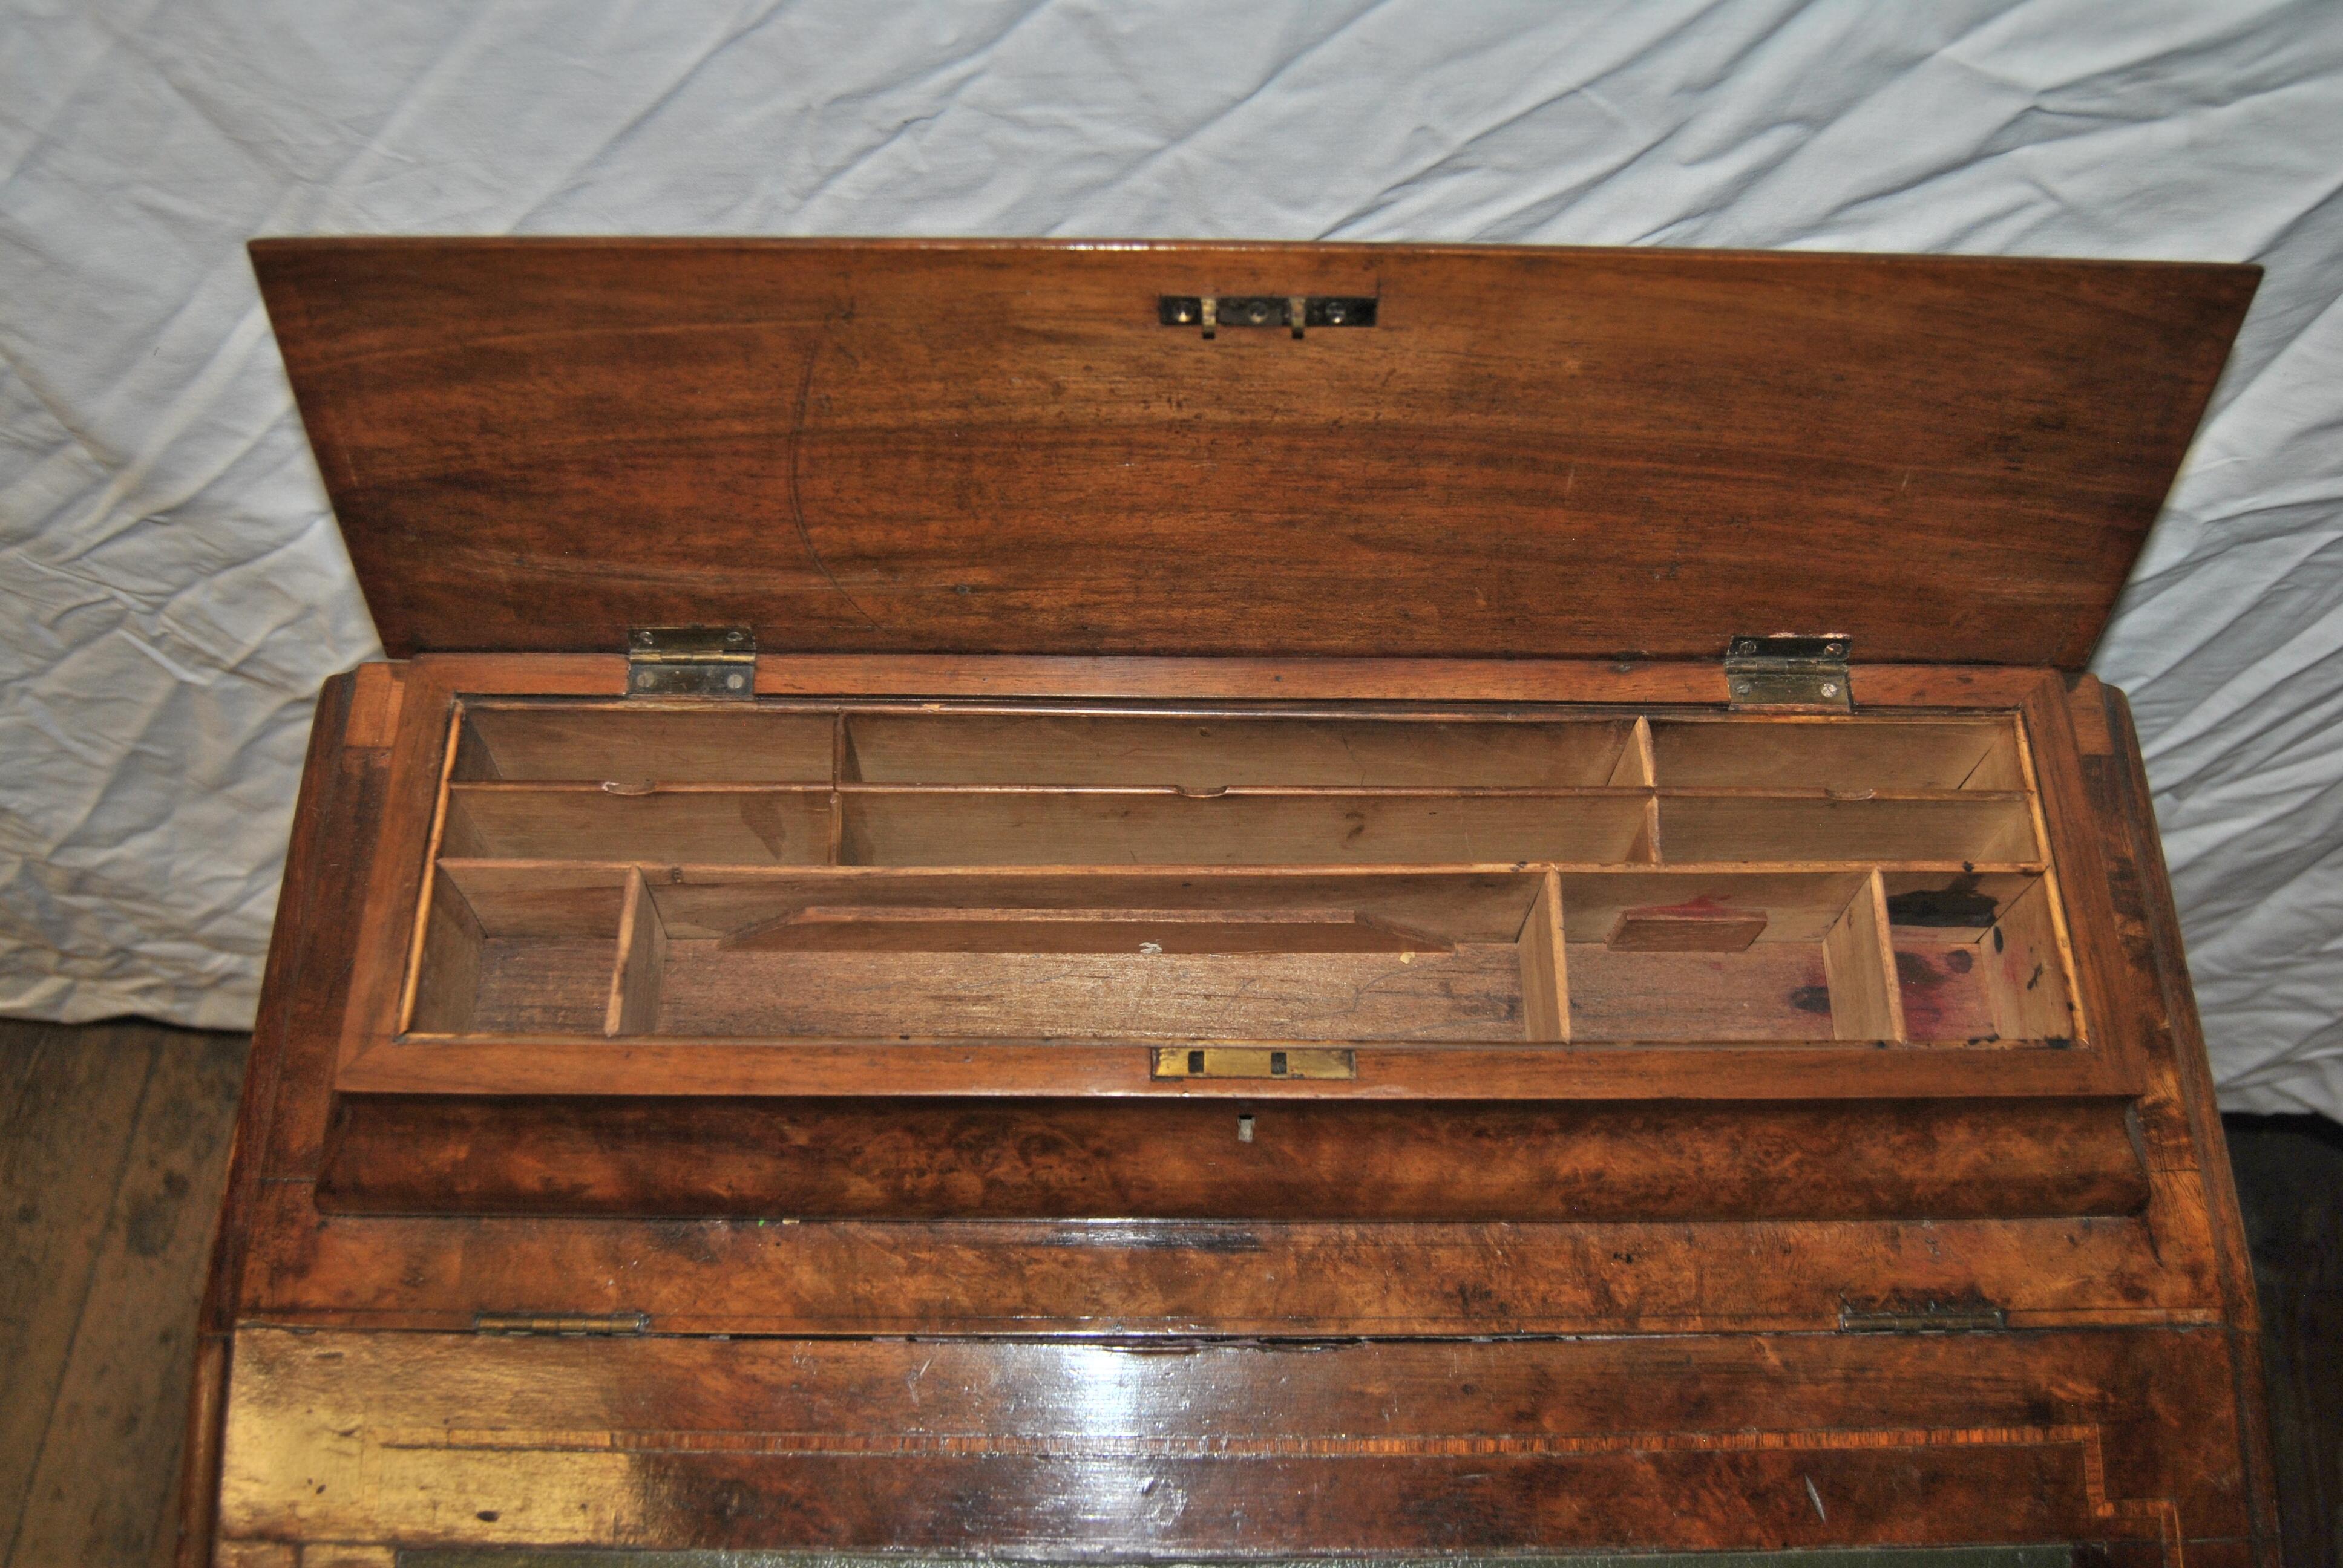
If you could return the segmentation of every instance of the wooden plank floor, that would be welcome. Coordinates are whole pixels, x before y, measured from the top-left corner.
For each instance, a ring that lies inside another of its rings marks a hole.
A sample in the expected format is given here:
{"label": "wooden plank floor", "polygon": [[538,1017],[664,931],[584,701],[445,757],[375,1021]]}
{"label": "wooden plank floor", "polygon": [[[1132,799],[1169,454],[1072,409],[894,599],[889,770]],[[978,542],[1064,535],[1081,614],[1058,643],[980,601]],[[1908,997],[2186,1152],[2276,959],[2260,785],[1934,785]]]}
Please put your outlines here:
{"label": "wooden plank floor", "polygon": [[169,1525],[187,1401],[193,1333],[247,1044],[246,1036],[172,1030],[137,1022],[73,1027],[0,1021],[0,1556],[10,1568],[162,1563],[173,1549]]}
{"label": "wooden plank floor", "polygon": [[[131,1023],[66,1027],[0,1020],[0,1568],[163,1564],[173,1551],[170,1523],[187,1391],[192,1334],[246,1051],[246,1039]],[[2288,1568],[2343,1568],[2343,1128],[2311,1118],[2227,1118],[2269,1341],[2272,1401]]]}

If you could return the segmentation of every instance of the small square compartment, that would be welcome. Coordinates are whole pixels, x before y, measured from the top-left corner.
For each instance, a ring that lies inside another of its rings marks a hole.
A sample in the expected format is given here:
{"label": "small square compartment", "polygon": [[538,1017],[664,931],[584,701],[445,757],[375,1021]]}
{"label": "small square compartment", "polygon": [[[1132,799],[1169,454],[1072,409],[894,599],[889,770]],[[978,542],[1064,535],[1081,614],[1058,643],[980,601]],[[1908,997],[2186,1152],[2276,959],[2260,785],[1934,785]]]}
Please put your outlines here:
{"label": "small square compartment", "polygon": [[1888,947],[1884,896],[1875,872],[1818,873],[1588,872],[1562,878],[1572,1040],[1576,1042],[1899,1040],[1905,1037]]}
{"label": "small square compartment", "polygon": [[1892,873],[1885,880],[1902,1004],[1911,1039],[1925,1042],[1985,1044],[2021,1041],[2068,1046],[2084,1039],[2084,1024],[2073,1000],[2070,968],[2056,920],[2053,887],[2046,876]]}

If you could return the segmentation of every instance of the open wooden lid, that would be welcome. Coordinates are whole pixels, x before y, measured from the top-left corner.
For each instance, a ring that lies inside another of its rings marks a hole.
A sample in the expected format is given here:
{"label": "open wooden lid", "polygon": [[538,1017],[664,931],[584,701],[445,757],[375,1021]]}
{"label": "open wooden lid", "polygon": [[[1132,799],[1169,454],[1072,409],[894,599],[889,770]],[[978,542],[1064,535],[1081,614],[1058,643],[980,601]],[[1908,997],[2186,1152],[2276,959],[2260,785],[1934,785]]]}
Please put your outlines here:
{"label": "open wooden lid", "polygon": [[[256,241],[252,254],[314,448],[384,643],[394,655],[438,650],[618,651],[634,625],[748,624],[764,650],[1719,658],[1733,633],[1844,632],[1858,660],[2078,666],[2087,658],[2203,409],[2259,275],[2252,266],[1830,255],[1393,246],[697,240],[324,239]],[[1302,299],[1302,334],[1278,323]]]}

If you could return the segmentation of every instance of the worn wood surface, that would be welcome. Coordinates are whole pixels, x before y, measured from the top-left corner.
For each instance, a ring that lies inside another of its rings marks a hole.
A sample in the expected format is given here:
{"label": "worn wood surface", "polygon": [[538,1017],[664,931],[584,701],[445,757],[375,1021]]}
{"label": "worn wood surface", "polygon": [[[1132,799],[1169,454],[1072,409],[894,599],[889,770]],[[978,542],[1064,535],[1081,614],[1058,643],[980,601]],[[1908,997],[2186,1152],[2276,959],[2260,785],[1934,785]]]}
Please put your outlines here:
{"label": "worn wood surface", "polygon": [[1378,1225],[1284,1221],[798,1223],[431,1216],[321,1215],[307,1184],[272,1186],[243,1282],[246,1319],[312,1326],[461,1328],[484,1311],[642,1312],[670,1332],[754,1334],[961,1333],[1300,1336],[1554,1334],[1835,1330],[1848,1302],[1991,1301],[2020,1326],[2167,1327],[2220,1321],[2219,1291],[2190,1246],[2187,1179],[2151,1171],[2147,1207],[2133,1217],[1911,1221],[1773,1221]]}
{"label": "worn wood surface", "polygon": [[2127,1133],[2124,1101],[1903,1101],[1755,1106],[1699,1101],[1528,1106],[1491,1102],[1196,1101],[863,1099],[629,1101],[351,1096],[338,1110],[317,1202],[334,1212],[736,1216],[755,1219],[1126,1219],[1396,1221],[1902,1220],[2129,1215],[2147,1206],[2148,1181]]}
{"label": "worn wood surface", "polygon": [[[616,650],[630,624],[749,624],[770,649],[1715,657],[1735,630],[1841,630],[1865,658],[2081,666],[2200,415],[2258,275],[2250,267],[2006,259],[1393,246],[347,238],[257,241],[253,257],[321,469],[386,645],[392,650]],[[1308,333],[1161,327],[1159,294],[1376,295],[1378,326]]]}
{"label": "worn wood surface", "polygon": [[[2316,1568],[2343,1561],[2343,1512],[2338,1512],[2334,1433],[2343,1431],[2343,1389],[2331,1375],[2338,1364],[2332,1279],[2343,1251],[2343,1146],[2313,1119],[2226,1118],[2258,1271],[2277,1408],[2278,1493],[2288,1564]],[[104,1104],[90,1095],[98,1081],[123,1088],[126,1035],[146,1036],[144,1027],[1,1024],[13,1110],[0,1138],[13,1205],[0,1290],[52,1290],[69,1272],[48,1250],[35,1268],[25,1248],[51,1249],[91,1233],[49,1199],[62,1182],[85,1202],[103,1197],[105,1182],[83,1180],[79,1171],[122,1152],[122,1139],[141,1126],[136,1096],[119,1092]],[[49,1504],[56,1516],[106,1522],[93,1537],[107,1546],[13,1562],[49,1568],[56,1562],[135,1563],[149,1561],[146,1545],[128,1534],[129,1521],[153,1511],[157,1563],[171,1552],[170,1521],[153,1508],[173,1480],[172,1457],[144,1423],[128,1441],[77,1443],[76,1454],[111,1459],[52,1473],[67,1492]],[[170,1419],[174,1383],[186,1376],[185,1338],[158,1334],[125,1338],[106,1359],[97,1375]],[[11,1342],[5,1382],[11,1393],[40,1383],[76,1359],[70,1335]],[[180,1086],[187,1116],[171,1126],[191,1137],[235,1113],[234,1075],[206,1073]],[[208,1221],[215,1200],[201,1181],[175,1198],[166,1181],[150,1223]],[[116,1313],[127,1276],[92,1273],[79,1311],[101,1320]],[[385,1547],[311,1545],[308,1561],[388,1568]],[[173,1248],[154,1261],[178,1269],[189,1301],[200,1285],[201,1258]],[[0,1507],[0,1539],[15,1540],[22,1500]],[[2191,1545],[2190,1563],[2223,1563],[2217,1544]],[[28,1321],[15,1297],[4,1330],[18,1336]],[[1,1414],[15,1418],[41,1402],[9,1400]],[[38,1203],[37,1218],[23,1219],[25,1202]],[[200,1038],[153,1031],[174,1043]]]}
{"label": "worn wood surface", "polygon": [[1689,1548],[2107,1539],[2193,1545],[2247,1533],[2219,1333],[1713,1337],[1577,1342],[1131,1346],[846,1342],[816,1347],[774,1342],[286,1333],[256,1328],[239,1336],[221,1521],[229,1536],[440,1543],[668,1544],[1081,1553],[1427,1553],[1626,1546]]}
{"label": "worn wood surface", "polygon": [[216,1217],[246,1040],[131,1022],[75,1028],[0,1020],[0,1563],[10,1568],[54,1568],[62,1564],[138,1564],[168,1560],[203,1261]]}
{"label": "worn wood surface", "polygon": [[174,1568],[206,1568],[215,1537],[219,1460],[233,1331],[238,1317],[246,1257],[265,1233],[266,1179],[279,1161],[299,1161],[322,1138],[335,1050],[387,779],[389,749],[404,729],[408,667],[393,664],[370,678],[355,674],[328,679],[318,695],[297,799],[244,1088],[237,1109],[216,1232],[205,1280],[177,1496]]}
{"label": "worn wood surface", "polygon": [[[1840,1331],[1855,1322],[1925,1311],[1926,1303],[1987,1303],[2005,1312],[2012,1334],[1916,1338],[1888,1336],[1896,1346],[1993,1345],[1996,1355],[2017,1356],[2044,1330],[2082,1359],[2037,1367],[2037,1395],[2071,1400],[2107,1363],[2093,1355],[2150,1360],[2183,1352],[2196,1370],[2177,1382],[2125,1384],[2133,1419],[2177,1434],[2154,1439],[2197,1444],[2205,1473],[2229,1497],[2232,1523],[2213,1528],[2183,1521],[2191,1561],[2268,1561],[2267,1462],[2255,1457],[2258,1387],[2245,1376],[2239,1356],[2253,1348],[2250,1300],[2223,1237],[2220,1184],[2211,1181],[2179,1022],[2187,998],[2166,969],[2154,906],[2161,871],[2146,859],[2124,732],[2105,714],[2090,722],[2097,683],[2083,682],[2072,693],[2037,672],[2025,678],[1890,672],[1857,689],[1893,692],[1918,706],[2026,708],[2029,746],[1994,762],[1990,745],[1974,761],[1972,792],[1986,798],[2039,783],[2044,810],[2026,829],[2049,847],[2072,930],[2035,940],[2071,943],[2077,957],[2078,1002],[2091,1020],[2067,1050],[1894,1051],[1858,1046],[1617,1052],[1713,1095],[1747,1095],[1791,1108],[1815,1095],[1846,1101],[1857,1085],[1902,1096],[1976,1094],[2023,1103],[2032,1095],[2114,1094],[2128,1103],[2122,1152],[2144,1172],[2144,1200],[2133,1211],[2026,1218],[1417,1221],[1404,1227],[1302,1219],[1151,1221],[1132,1218],[755,1224],[752,1220],[320,1211],[315,1184],[326,1166],[334,1029],[299,1029],[279,1040],[284,1061],[268,1146],[259,1158],[277,1179],[253,1191],[234,1314],[246,1324],[282,1324],[309,1330],[465,1331],[482,1314],[648,1314],[658,1334],[646,1343],[687,1342],[694,1335],[779,1336],[814,1378],[828,1376],[830,1341],[822,1336],[996,1334],[1039,1341],[1072,1354],[1095,1353],[1084,1339],[1127,1335],[1166,1352],[1201,1336],[1485,1338],[1492,1355],[1601,1357],[1590,1345],[1637,1345],[1662,1360],[1643,1381],[1674,1388],[1698,1387],[1691,1342],[1665,1336],[1766,1333],[1768,1353],[1815,1346],[1834,1357],[1871,1354],[1870,1336]],[[315,968],[304,1003],[313,1020],[337,1018],[354,976],[362,991],[369,980],[357,904],[390,895],[413,900],[450,700],[458,690],[525,689],[541,673],[549,689],[602,690],[607,664],[591,660],[437,660],[410,669],[402,687],[397,757],[371,747],[338,747],[337,771],[309,809],[347,828],[389,868],[369,892],[358,859],[317,860],[310,897],[327,913],[309,924],[299,947]],[[1984,1513],[1990,1483],[2029,1502],[2028,1527],[2056,1534],[2068,1525],[2040,1513],[2090,1471],[2081,1460],[2047,1457],[2057,1443],[1956,1444],[1963,1449],[1950,1470],[1915,1469],[1909,1453],[1882,1463],[1874,1483],[1896,1494],[1904,1519],[1970,1518]],[[1833,1374],[1876,1405],[1883,1397],[1966,1401],[1963,1432],[1989,1430],[1994,1401],[2013,1398],[2024,1373],[1888,1362],[1838,1362]],[[450,1065],[435,1088],[574,1092],[583,1057],[565,1057],[538,1040],[515,1040],[497,1053],[455,1044],[397,1047]],[[761,1450],[745,1458],[730,1450],[695,1471],[689,1456],[662,1474],[679,1508],[695,1517],[721,1492],[739,1499],[803,1495],[772,1478]],[[1704,1472],[1693,1462],[1603,1459],[1594,1467],[1688,1466],[1664,1478],[1672,1490],[1670,1518],[1688,1495],[1703,1498],[1702,1517],[1735,1515],[1763,1492],[1765,1461],[1735,1459]],[[1143,1049],[1129,1065],[1136,1084],[1111,1082],[1082,1046],[1013,1041],[995,1048],[1027,1081],[1061,1075],[1041,1093],[1166,1092],[1146,1087]],[[1574,1493],[1544,1478],[1503,1482],[1544,1500],[1529,1511],[1489,1515],[1522,1539],[1569,1539],[1574,1519],[1619,1540],[1622,1522],[1573,1513]],[[1632,1078],[1600,1063],[1604,1047],[1532,1045],[1520,1038],[1485,1048],[1504,1092],[1516,1092],[1517,1056],[1569,1060],[1589,1075],[1581,1092],[1626,1096]],[[1211,1495],[1216,1516],[1240,1505],[1233,1493],[1210,1490],[1268,1481],[1280,1497],[1332,1473],[1236,1470],[1202,1459],[1170,1479],[1187,1496]],[[604,1084],[630,1093],[671,1094],[673,1060],[637,1040],[596,1040],[609,1065]],[[445,1462],[482,1475],[513,1474],[497,1444],[433,1458],[431,1442],[369,1451],[437,1489]],[[1254,1091],[1246,1083],[1182,1088],[1192,1111],[1231,1122],[1249,1110],[1257,1140],[1288,1101],[1255,1109],[1231,1100]],[[254,1508],[281,1510],[251,1533],[350,1531],[354,1523],[307,1513],[312,1503],[259,1488]],[[870,1490],[843,1492],[840,1513],[806,1513],[792,1503],[777,1530],[830,1528],[828,1520],[906,1516]],[[876,1045],[812,1091],[871,1093],[904,1060]],[[1817,942],[1853,889],[1781,903],[1785,931]],[[591,940],[599,952],[587,1008],[598,1032],[608,1001],[622,880],[608,883],[608,934]],[[1473,900],[1508,903],[1517,922],[1543,873],[1507,873],[1470,898],[1450,901],[1457,917],[1478,919]],[[1428,1454],[1387,1462],[1382,1493],[1403,1500],[1435,1484],[1437,1462]],[[950,1486],[952,1473],[903,1453],[856,1474],[896,1475],[907,1488]],[[1526,694],[1569,695],[1551,669],[1492,681],[1474,695],[1522,700]],[[615,1371],[592,1398],[636,1398],[647,1412],[692,1379],[628,1384]],[[1934,964],[1956,948],[1974,947],[1985,928],[1921,927],[1916,950]],[[625,1186],[624,1161],[589,1136],[579,1147],[595,1183]],[[669,1433],[653,1445],[662,1455],[702,1452],[691,1422],[624,1428]],[[1978,886],[2020,900],[2039,870],[1980,870]],[[1221,689],[1277,696],[1274,667],[1219,677]],[[1104,1476],[1088,1449],[1033,1460],[1055,1474]],[[1456,1516],[1425,1503],[1390,1527],[1420,1530],[1423,1544]],[[946,1053],[969,1048],[910,1043],[932,1088],[949,1082]],[[2178,1493],[2116,1486],[2114,1447],[2100,1458],[2108,1500],[2177,1498]],[[1337,1097],[1374,1088],[1363,1050],[1360,1081],[1277,1088]],[[1435,1048],[1393,1046],[1425,1074],[1414,1092],[1433,1100]],[[566,1456],[529,1494],[552,1497],[574,1483]],[[2143,1552],[2167,1529],[2163,1515],[2129,1515]],[[1607,1470],[1591,1486],[1607,1498],[1642,1495]],[[417,1161],[405,1202],[422,1207],[432,1175]],[[1651,769],[1640,747],[1622,747],[1612,773]],[[1314,1516],[1282,1514],[1291,1541],[1311,1540]],[[246,1364],[236,1396],[259,1399],[261,1373]],[[1844,1514],[1836,1540],[1887,1514]],[[1258,1394],[1288,1419],[1290,1383]],[[1888,903],[1915,889],[1892,871],[1880,889]],[[1026,1460],[1011,1454],[983,1461],[995,1479]],[[1849,1471],[1808,1473],[1827,1497]],[[1953,1378],[1941,1390],[1906,1388],[1906,1376]],[[959,677],[967,689],[1000,683],[980,668]],[[1634,1450],[1614,1421],[1606,1455]],[[1155,678],[1124,666],[1115,676],[1138,689]],[[878,683],[900,691],[911,676],[879,671]],[[978,1423],[977,1432],[1014,1429],[1007,1415]],[[1914,764],[1940,776],[1956,764],[1940,758]],[[609,1342],[580,1342],[582,1356],[615,1352]],[[1948,1142],[1930,1143],[1930,1159],[1958,1159]],[[1091,666],[1066,667],[1075,686],[1092,679]],[[458,1520],[488,1540],[494,1521]],[[618,1470],[598,1480],[633,1497]],[[1020,1160],[1046,1151],[1011,1140]],[[1691,1140],[1718,1149],[1731,1146],[1724,1135]],[[1002,1506],[1022,1506],[1012,1478]],[[1990,995],[1961,1004],[1972,1012],[1993,1004]],[[1168,1435],[1187,1442],[1195,1431],[1172,1425]],[[2013,1423],[2047,1431],[2037,1414]],[[1195,1473],[1211,1478],[1198,1493],[1187,1481]]]}
{"label": "worn wood surface", "polygon": [[[2135,1093],[2137,1083],[2126,1065],[2097,1050],[2052,1045],[1894,1045],[1873,1041],[1807,1044],[1793,1037],[1700,1044],[1647,1038],[1527,1045],[1514,1035],[1478,1041],[1369,1041],[1357,1047],[1358,1078],[1321,1084],[1152,1080],[1148,1044],[1083,1037],[769,1040],[705,1035],[611,1040],[598,1036],[602,1000],[587,993],[590,956],[598,974],[608,948],[569,955],[579,989],[550,997],[562,1032],[501,1037],[417,1036],[357,1054],[336,1070],[333,1081],[344,1092],[822,1095],[836,1094],[1327,1095],[1381,1099],[1603,1100],[1722,1096],[1748,1100],[1842,1100],[1918,1095],[1983,1098]],[[1805,994],[1765,1026],[1785,1037],[1806,1033],[1827,1016],[1817,989],[1827,978],[1794,954],[1771,978]],[[1710,1035],[1749,1025],[1746,1006],[1716,1006]],[[1664,982],[1671,971],[1652,960],[1711,955],[1637,955],[1636,974]],[[1665,997],[1622,990],[1648,1017]],[[1215,1044],[1273,1047],[1278,1041],[1223,1040]],[[1714,1005],[1726,994],[1712,985],[1704,1000]]]}
{"label": "worn wood surface", "polygon": [[2083,837],[2105,856],[2096,864],[2077,856],[2076,923],[2107,921],[2130,961],[2105,980],[2126,982],[2146,1087],[2136,1111],[2152,1165],[2195,1177],[2203,1246],[2222,1293],[2234,1383],[2243,1412],[2238,1462],[2254,1511],[2254,1537],[2274,1549],[2277,1534],[2269,1426],[2251,1266],[2202,1030],[2187,970],[2185,950],[2137,735],[2124,694],[2086,675],[2073,682],[2063,705],[2033,699],[2034,720],[2074,742],[2041,753],[2036,765],[2046,777],[2071,765],[2099,834]]}

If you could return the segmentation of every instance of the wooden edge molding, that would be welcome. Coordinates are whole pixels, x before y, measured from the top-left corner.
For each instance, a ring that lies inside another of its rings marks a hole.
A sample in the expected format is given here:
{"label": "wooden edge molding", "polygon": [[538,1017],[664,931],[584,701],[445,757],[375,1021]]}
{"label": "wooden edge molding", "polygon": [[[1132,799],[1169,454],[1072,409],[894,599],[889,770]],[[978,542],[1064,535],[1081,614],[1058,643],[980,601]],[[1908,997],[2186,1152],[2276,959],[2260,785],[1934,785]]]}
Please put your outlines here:
{"label": "wooden edge molding", "polygon": [[[1286,701],[1343,700],[1577,703],[1726,706],[1728,695],[1722,661],[1632,660],[863,654],[774,654],[759,656],[756,689],[759,697],[832,696]],[[424,654],[407,663],[450,689],[478,694],[622,697],[627,686],[627,659],[613,654]],[[1855,707],[2013,708],[2056,671],[2015,667],[1857,664],[1849,672]]]}
{"label": "wooden edge molding", "polygon": [[354,748],[384,749],[392,745],[398,732],[399,711],[405,689],[407,665],[397,662],[369,662],[359,666],[352,673],[353,687],[348,717],[344,728],[344,744]]}

